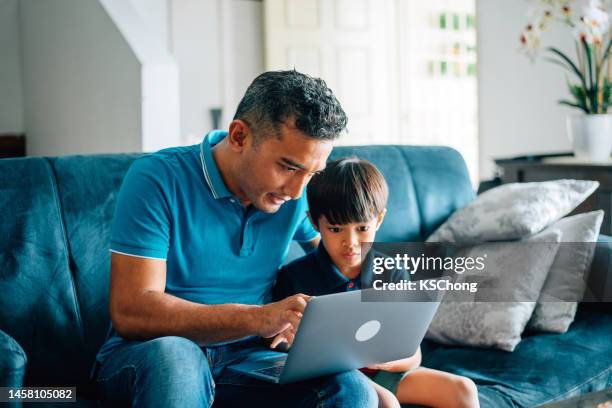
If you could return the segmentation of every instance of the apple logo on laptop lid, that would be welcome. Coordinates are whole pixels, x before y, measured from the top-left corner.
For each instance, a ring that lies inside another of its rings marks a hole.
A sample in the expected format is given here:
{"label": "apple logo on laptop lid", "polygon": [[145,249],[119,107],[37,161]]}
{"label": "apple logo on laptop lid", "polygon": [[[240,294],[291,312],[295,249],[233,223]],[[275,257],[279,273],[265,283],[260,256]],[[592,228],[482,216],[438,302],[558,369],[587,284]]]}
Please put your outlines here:
{"label": "apple logo on laptop lid", "polygon": [[376,335],[379,331],[381,327],[381,323],[376,320],[371,320],[366,322],[360,326],[357,330],[355,334],[355,339],[360,342],[368,341]]}

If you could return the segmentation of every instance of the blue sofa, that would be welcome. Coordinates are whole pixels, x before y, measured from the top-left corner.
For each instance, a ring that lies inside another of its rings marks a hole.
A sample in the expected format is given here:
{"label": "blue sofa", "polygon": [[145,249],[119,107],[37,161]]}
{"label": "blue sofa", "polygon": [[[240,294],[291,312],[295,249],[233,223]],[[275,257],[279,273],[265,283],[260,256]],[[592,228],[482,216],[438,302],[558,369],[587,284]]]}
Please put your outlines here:
{"label": "blue sofa", "polygon": [[[88,377],[96,353],[103,341],[108,327],[109,253],[110,226],[117,193],[126,170],[138,154],[101,155],[7,159],[0,160],[0,378],[0,386],[77,386],[79,406],[97,406],[95,387]],[[468,376],[477,383],[482,407],[529,407],[612,386],[612,316],[609,305],[582,302],[577,317],[568,334],[528,334],[513,353],[495,350],[445,346],[426,341],[423,345],[423,365]],[[466,205],[474,196],[463,159],[455,150],[442,147],[369,146],[365,147],[337,147],[331,158],[354,154],[374,162],[387,178],[391,191],[387,216],[378,236],[381,241],[422,241],[454,211]],[[592,273],[596,288],[606,288],[612,280],[612,238],[602,237],[598,247]],[[300,255],[296,246],[291,250],[289,258]]]}

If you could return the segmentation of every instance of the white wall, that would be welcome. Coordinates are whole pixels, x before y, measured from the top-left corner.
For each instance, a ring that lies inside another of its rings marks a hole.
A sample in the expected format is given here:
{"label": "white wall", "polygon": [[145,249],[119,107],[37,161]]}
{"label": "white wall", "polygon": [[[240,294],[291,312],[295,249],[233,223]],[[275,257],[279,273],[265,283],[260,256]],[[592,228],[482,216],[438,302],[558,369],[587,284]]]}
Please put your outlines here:
{"label": "white wall", "polygon": [[[571,150],[565,128],[565,117],[570,110],[557,104],[558,99],[568,98],[563,69],[540,59],[533,65],[528,58],[519,52],[519,35],[527,20],[528,2],[523,0],[477,0],[478,55],[479,61],[479,148],[481,180],[493,176],[494,164],[492,159],[527,154],[566,151]],[[554,45],[568,51],[573,45],[570,31],[559,28],[544,34],[544,45]]]}
{"label": "white wall", "polygon": [[[142,64],[102,7],[95,0],[0,0],[0,133],[25,131],[28,135],[28,152],[32,154],[56,154],[142,150],[142,76],[155,78],[156,74],[143,74]],[[162,43],[165,37],[178,63],[180,72],[180,141],[171,141],[174,135],[169,135],[168,144],[193,143],[211,128],[210,107],[224,107],[223,126],[227,125],[242,94],[252,79],[264,69],[262,2],[247,0],[215,0],[132,0],[133,6]],[[526,21],[527,1],[478,0],[479,82],[479,130],[481,179],[491,177],[494,168],[492,158],[523,154],[570,150],[565,131],[565,116],[570,110],[559,106],[556,101],[567,96],[563,73],[560,68],[539,60],[533,66],[526,57],[518,52],[518,36]],[[546,34],[545,41],[566,47],[572,45],[568,31],[558,30]]]}
{"label": "white wall", "polygon": [[[151,42],[151,36],[146,33],[135,13],[124,0],[56,0],[52,1],[20,0],[19,5],[23,76],[25,123],[28,153],[34,155],[52,155],[153,150],[178,143],[178,72],[173,77],[171,63],[160,48]],[[165,97],[163,111],[155,101]],[[169,89],[175,81],[175,98]],[[113,13],[118,22],[112,20],[109,13]],[[173,114],[176,120],[173,130]]]}
{"label": "white wall", "polygon": [[247,88],[256,76],[264,72],[265,64],[263,2],[250,0],[233,0],[229,9],[224,15],[224,22],[227,22],[224,30],[228,52],[226,56],[226,64],[232,66],[231,75],[224,77],[224,119],[227,124],[232,118],[239,102]]}
{"label": "white wall", "polygon": [[180,132],[179,71],[175,59],[171,56],[163,39],[164,27],[156,28],[156,25],[164,25],[163,12],[161,19],[157,17],[156,9],[152,8],[153,13],[140,12],[131,1],[119,0],[97,0],[104,8],[140,63],[140,96],[141,150],[148,151],[155,151],[166,147],[178,145],[181,141]]}
{"label": "white wall", "polygon": [[210,108],[224,108],[221,126],[226,128],[234,113],[236,106],[248,84],[264,69],[262,1],[248,0],[169,0],[170,48],[179,65],[180,72],[181,114],[181,133],[185,143],[197,143],[212,126]]}
{"label": "white wall", "polygon": [[181,133],[186,142],[195,142],[201,139],[204,133],[210,129],[210,121],[209,108],[218,107],[222,105],[221,74],[223,67],[221,62],[220,29],[220,8],[217,0],[170,0],[171,51],[178,62],[180,75],[181,121]]}
{"label": "white wall", "polygon": [[[528,0],[477,0],[479,63],[479,151],[480,179],[492,177],[494,168],[492,158],[571,150],[565,131],[565,116],[570,110],[558,105],[557,100],[567,97],[564,74],[560,68],[541,60],[533,64],[519,50],[519,33],[526,23]],[[264,71],[263,6],[261,1],[242,0],[169,0],[168,12],[170,47],[180,66],[181,86],[181,133],[185,143],[196,143],[211,128],[210,108],[224,107],[223,126],[227,125],[243,92],[254,77]],[[565,49],[573,47],[569,31],[558,29],[547,33],[544,38],[547,43]]]}
{"label": "white wall", "polygon": [[0,0],[0,134],[17,133],[22,133],[24,130],[23,119],[21,77],[20,48],[18,16],[18,7],[17,0]]}
{"label": "white wall", "polygon": [[28,153],[32,155],[56,155],[78,153],[136,151],[140,150],[140,63],[111,20],[97,1],[67,0],[42,1],[34,0],[22,0],[20,4],[25,114]]}
{"label": "white wall", "polygon": [[169,23],[168,16],[168,0],[128,0],[142,18],[149,29],[155,34],[157,38],[165,47],[169,47],[168,27]]}

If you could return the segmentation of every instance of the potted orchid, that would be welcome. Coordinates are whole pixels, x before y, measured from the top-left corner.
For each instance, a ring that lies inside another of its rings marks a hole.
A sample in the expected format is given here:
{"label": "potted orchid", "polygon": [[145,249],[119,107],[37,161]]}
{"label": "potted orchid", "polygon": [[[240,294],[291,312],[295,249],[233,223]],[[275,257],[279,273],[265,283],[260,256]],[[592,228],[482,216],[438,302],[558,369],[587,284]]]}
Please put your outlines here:
{"label": "potted orchid", "polygon": [[594,161],[604,161],[609,160],[612,147],[612,115],[607,112],[612,104],[612,66],[610,59],[612,40],[607,4],[600,0],[536,0],[535,6],[530,13],[529,21],[520,37],[522,50],[533,59],[537,56],[541,45],[541,34],[552,24],[557,23],[569,27],[572,31],[575,44],[575,53],[572,57],[555,47],[547,47],[547,60],[562,67],[567,71],[566,76],[570,99],[560,100],[560,104],[577,109],[581,113],[568,116],[567,121],[568,134],[573,144],[575,156]]}

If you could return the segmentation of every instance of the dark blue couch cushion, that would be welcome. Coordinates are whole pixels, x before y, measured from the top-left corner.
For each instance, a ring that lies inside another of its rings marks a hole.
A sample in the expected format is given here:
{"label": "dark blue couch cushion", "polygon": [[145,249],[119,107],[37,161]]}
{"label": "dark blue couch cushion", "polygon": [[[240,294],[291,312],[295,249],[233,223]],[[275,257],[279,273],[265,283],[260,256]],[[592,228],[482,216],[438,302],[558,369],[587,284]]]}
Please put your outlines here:
{"label": "dark blue couch cushion", "polygon": [[[26,369],[27,359],[25,352],[19,344],[10,336],[6,333],[0,330],[0,387],[10,387],[15,388],[22,387]],[[13,408],[21,407],[22,403],[18,399],[8,403],[3,403],[2,406]]]}
{"label": "dark blue couch cushion", "polygon": [[388,212],[376,238],[378,241],[393,242],[422,242],[457,209],[463,207],[475,198],[475,193],[470,183],[469,174],[462,156],[454,149],[447,147],[391,146],[362,146],[358,147],[343,146],[334,148],[329,160],[354,155],[374,163],[384,176],[389,186]]}
{"label": "dark blue couch cushion", "polygon": [[83,368],[88,364],[83,361],[84,344],[81,320],[74,283],[69,265],[69,258],[61,212],[53,171],[45,158],[0,159],[0,206],[2,217],[0,225],[0,304],[0,328],[17,340],[30,358],[25,383],[43,385],[66,384],[81,384]]}
{"label": "dark blue couch cushion", "polygon": [[114,215],[117,194],[126,171],[138,155],[130,154],[113,154],[106,155],[68,156],[51,159],[50,163],[57,177],[57,185],[70,256],[71,265],[82,318],[86,347],[85,359],[89,362],[93,362],[108,330],[109,319],[108,300],[110,273],[110,255],[109,251],[111,222]]}
{"label": "dark blue couch cushion", "polygon": [[472,378],[477,384],[482,407],[531,407],[549,402],[563,399],[612,386],[612,315],[591,311],[581,305],[575,321],[568,332],[563,334],[539,334],[525,337],[512,353],[499,350],[446,346],[427,341],[423,342],[423,366],[451,372]]}
{"label": "dark blue couch cushion", "polygon": [[0,387],[20,387],[23,385],[23,381],[26,369],[27,358],[25,353],[21,346],[10,336],[6,333],[0,330]]}

